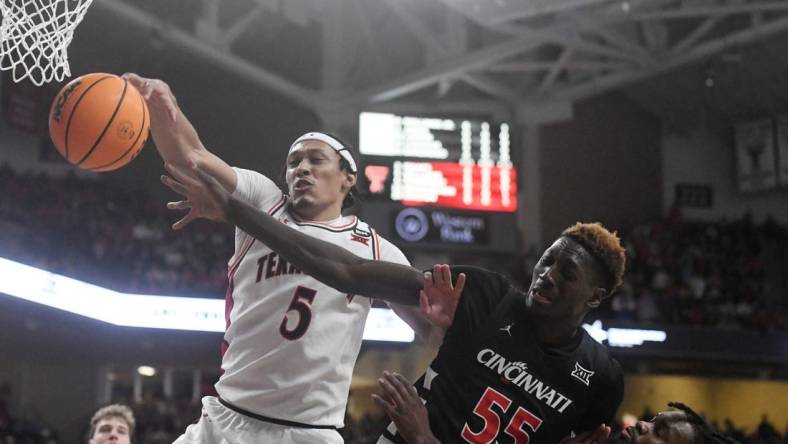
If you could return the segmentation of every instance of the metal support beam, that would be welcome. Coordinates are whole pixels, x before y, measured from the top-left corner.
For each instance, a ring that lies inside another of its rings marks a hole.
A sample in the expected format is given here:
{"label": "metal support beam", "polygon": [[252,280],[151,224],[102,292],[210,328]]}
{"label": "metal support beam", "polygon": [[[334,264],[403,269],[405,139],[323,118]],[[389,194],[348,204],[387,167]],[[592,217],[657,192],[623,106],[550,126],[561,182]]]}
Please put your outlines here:
{"label": "metal support beam", "polygon": [[191,35],[168,24],[159,18],[119,0],[102,0],[94,3],[97,7],[105,9],[141,28],[158,31],[163,39],[206,59],[268,90],[272,90],[285,96],[305,107],[313,109],[321,105],[321,98],[315,92],[293,83],[279,75],[236,56],[228,54],[208,46],[203,42]]}
{"label": "metal support beam", "polygon": [[651,20],[682,19],[696,17],[700,17],[712,15],[726,15],[759,12],[776,12],[788,10],[788,3],[784,2],[771,2],[767,3],[747,3],[736,5],[722,5],[706,7],[682,8],[633,14],[632,19],[638,21]]}
{"label": "metal support beam", "polygon": [[[523,73],[548,71],[555,65],[556,61],[525,61],[523,62],[516,62],[502,63],[485,68],[486,71],[493,72],[519,72]],[[633,66],[624,62],[596,61],[591,60],[587,61],[580,61],[575,60],[567,62],[564,66],[565,70],[580,71],[598,71],[609,70],[616,71],[633,67]]]}
{"label": "metal support beam", "polygon": [[519,95],[515,90],[504,84],[482,75],[473,73],[467,73],[460,78],[464,81],[475,88],[485,92],[507,102],[515,102]]}
{"label": "metal support beam", "polygon": [[570,21],[576,23],[582,29],[584,29],[600,37],[610,44],[615,46],[628,53],[637,60],[640,60],[642,65],[648,65],[651,61],[651,57],[644,47],[632,42],[637,38],[622,35],[607,25],[596,20],[591,17],[584,16],[580,13],[573,11],[565,13]]}
{"label": "metal support beam", "polygon": [[676,55],[680,54],[689,48],[710,32],[714,27],[718,23],[722,20],[723,16],[721,15],[716,15],[706,19],[684,38],[673,46],[671,52]]}
{"label": "metal support beam", "polygon": [[541,45],[544,41],[540,39],[535,39],[530,36],[524,36],[464,54],[456,58],[439,62],[434,65],[392,81],[368,89],[346,100],[348,102],[381,102],[393,99],[413,92],[437,82],[447,77],[455,77],[466,72],[480,68],[518,53],[527,51]]}
{"label": "metal support beam", "polygon": [[[527,2],[519,2],[524,6],[518,9],[508,8],[500,8],[500,12],[496,14],[482,14],[481,18],[476,14],[466,7],[468,2],[458,4],[457,0],[440,0],[448,6],[459,10],[472,19],[485,26],[494,26],[513,21],[526,19],[576,8],[589,7],[599,4],[607,3],[611,0],[534,0]],[[497,2],[488,2],[493,6]]]}
{"label": "metal support beam", "polygon": [[[452,54],[458,50],[464,49],[464,45],[451,45],[447,42],[442,41],[435,33],[424,24],[422,20],[415,16],[408,10],[398,0],[385,0],[386,4],[390,7],[410,31],[427,49],[427,53],[438,54]],[[467,83],[477,89],[506,101],[515,101],[517,94],[514,90],[503,84],[478,73],[464,73],[460,78]]]}
{"label": "metal support beam", "polygon": [[572,56],[572,49],[565,48],[553,66],[548,73],[546,73],[541,83],[537,88],[535,92],[536,95],[541,95],[553,85],[558,76],[565,67],[566,64]]}
{"label": "metal support beam", "polygon": [[549,97],[556,99],[578,100],[654,76],[661,73],[699,60],[734,46],[750,43],[788,30],[788,16],[770,21],[756,28],[751,28],[699,45],[689,52],[665,60],[651,69],[642,69],[613,74],[586,82],[579,85],[573,85],[556,92]]}
{"label": "metal support beam", "polygon": [[222,44],[228,48],[243,34],[250,25],[262,15],[264,7],[258,4],[254,9],[240,18],[227,29],[225,31],[222,36]]}

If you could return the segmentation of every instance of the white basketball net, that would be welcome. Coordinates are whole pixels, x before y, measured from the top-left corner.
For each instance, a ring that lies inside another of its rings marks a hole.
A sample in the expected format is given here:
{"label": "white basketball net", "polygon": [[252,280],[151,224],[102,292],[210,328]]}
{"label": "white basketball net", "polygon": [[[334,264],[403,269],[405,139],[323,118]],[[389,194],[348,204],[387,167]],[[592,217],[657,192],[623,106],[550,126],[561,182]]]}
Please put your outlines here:
{"label": "white basketball net", "polygon": [[0,0],[0,14],[2,18],[0,25],[0,70],[11,70],[14,82],[19,82],[26,78],[38,86],[53,80],[62,81],[64,77],[71,75],[68,61],[67,48],[72,39],[74,30],[81,21],[87,9],[94,0]]}

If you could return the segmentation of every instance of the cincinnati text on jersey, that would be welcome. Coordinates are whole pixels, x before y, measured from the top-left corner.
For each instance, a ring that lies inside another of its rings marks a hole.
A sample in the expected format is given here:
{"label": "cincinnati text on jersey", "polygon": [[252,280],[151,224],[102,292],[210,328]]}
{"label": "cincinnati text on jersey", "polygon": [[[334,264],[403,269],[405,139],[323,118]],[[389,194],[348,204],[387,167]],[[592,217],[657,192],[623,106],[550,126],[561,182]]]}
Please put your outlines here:
{"label": "cincinnati text on jersey", "polygon": [[547,385],[533,375],[528,372],[526,363],[519,361],[507,361],[507,359],[490,349],[482,349],[477,355],[477,361],[487,367],[496,372],[504,378],[519,387],[526,392],[532,395],[545,404],[561,413],[570,405],[574,402]]}

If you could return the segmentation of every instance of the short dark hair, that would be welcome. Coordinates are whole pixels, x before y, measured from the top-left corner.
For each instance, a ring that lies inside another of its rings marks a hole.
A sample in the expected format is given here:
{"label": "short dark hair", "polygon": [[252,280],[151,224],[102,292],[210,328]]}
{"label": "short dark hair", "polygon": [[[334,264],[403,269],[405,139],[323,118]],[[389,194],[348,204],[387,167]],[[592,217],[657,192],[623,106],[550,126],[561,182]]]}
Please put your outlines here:
{"label": "short dark hair", "polygon": [[675,408],[684,412],[688,421],[693,427],[696,433],[695,439],[693,444],[741,444],[733,438],[724,435],[713,428],[702,416],[698,414],[688,406],[679,402],[669,402],[668,406]]}
{"label": "short dark hair", "polygon": [[625,251],[616,232],[611,232],[599,223],[577,223],[562,232],[562,235],[578,242],[593,256],[599,261],[604,268],[606,274],[604,278],[606,287],[608,291],[608,296],[614,292],[622,283],[626,262]]}

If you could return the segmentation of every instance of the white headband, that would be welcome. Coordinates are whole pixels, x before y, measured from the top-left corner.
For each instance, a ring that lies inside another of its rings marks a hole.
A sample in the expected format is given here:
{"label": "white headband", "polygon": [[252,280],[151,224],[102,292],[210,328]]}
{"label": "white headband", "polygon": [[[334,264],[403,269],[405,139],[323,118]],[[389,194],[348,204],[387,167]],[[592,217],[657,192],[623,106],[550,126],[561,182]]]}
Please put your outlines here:
{"label": "white headband", "polygon": [[327,144],[332,148],[343,158],[347,161],[353,173],[357,173],[357,166],[353,157],[348,148],[343,145],[340,141],[326,134],[319,132],[310,132],[301,136],[293,142],[288,152],[288,156],[293,151],[296,145],[306,140],[318,140]]}

